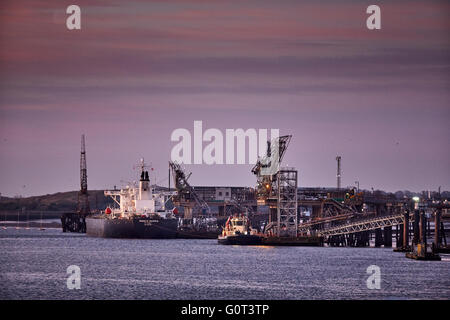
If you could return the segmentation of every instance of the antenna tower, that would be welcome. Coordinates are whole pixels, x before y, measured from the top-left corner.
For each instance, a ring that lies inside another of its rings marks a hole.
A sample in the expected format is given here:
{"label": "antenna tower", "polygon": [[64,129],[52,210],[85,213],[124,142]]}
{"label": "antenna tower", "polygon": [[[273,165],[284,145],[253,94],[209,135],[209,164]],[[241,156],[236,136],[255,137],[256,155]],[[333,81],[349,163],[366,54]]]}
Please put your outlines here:
{"label": "antenna tower", "polygon": [[90,210],[88,197],[87,182],[87,167],[86,160],[85,137],[84,133],[81,137],[81,144],[80,167],[80,184],[81,188],[78,194],[78,202],[77,211],[80,215],[85,216],[89,214]]}

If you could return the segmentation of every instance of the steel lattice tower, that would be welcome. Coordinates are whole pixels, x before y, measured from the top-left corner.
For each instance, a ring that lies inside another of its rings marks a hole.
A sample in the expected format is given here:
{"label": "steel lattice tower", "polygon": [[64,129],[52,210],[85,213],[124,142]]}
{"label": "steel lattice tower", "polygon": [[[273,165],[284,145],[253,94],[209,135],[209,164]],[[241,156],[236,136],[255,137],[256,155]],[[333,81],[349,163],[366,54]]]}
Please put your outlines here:
{"label": "steel lattice tower", "polygon": [[277,237],[286,236],[297,237],[297,188],[298,184],[297,171],[293,168],[282,168],[277,174],[276,180],[277,198]]}
{"label": "steel lattice tower", "polygon": [[85,137],[84,133],[81,137],[81,144],[80,167],[80,184],[81,188],[78,194],[78,201],[77,212],[82,215],[86,215],[90,213],[90,209],[88,197],[87,184],[87,167],[86,160]]}

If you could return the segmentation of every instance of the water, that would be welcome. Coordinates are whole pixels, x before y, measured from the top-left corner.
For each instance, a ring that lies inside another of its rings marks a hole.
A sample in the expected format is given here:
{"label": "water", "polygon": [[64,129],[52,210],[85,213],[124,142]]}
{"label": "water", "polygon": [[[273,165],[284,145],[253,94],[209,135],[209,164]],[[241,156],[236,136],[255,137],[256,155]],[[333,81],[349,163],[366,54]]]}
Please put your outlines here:
{"label": "water", "polygon": [[[222,246],[217,244],[216,240],[132,240],[89,238],[82,234],[62,233],[59,228],[42,231],[38,229],[24,230],[7,229],[0,231],[0,299],[7,299],[450,299],[450,256],[442,255],[443,262],[407,260],[402,253],[395,253],[389,248],[361,248]],[[81,267],[81,290],[69,290],[66,285],[67,277],[66,270],[71,264]],[[381,267],[381,290],[369,290],[365,282],[369,276],[365,271],[370,264]]]}

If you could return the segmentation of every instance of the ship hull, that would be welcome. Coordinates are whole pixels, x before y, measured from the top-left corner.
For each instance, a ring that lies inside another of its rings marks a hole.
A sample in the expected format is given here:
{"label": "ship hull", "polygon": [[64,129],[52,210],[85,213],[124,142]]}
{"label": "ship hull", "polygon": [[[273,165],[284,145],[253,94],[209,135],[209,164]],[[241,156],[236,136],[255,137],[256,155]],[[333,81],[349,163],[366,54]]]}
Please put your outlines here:
{"label": "ship hull", "polygon": [[193,230],[179,229],[177,233],[177,238],[182,239],[217,239],[221,232],[219,231],[213,231],[197,230]]}
{"label": "ship hull", "polygon": [[262,244],[262,237],[255,235],[234,235],[232,236],[220,236],[218,239],[218,243],[224,245],[258,245]]}
{"label": "ship hull", "polygon": [[91,237],[114,238],[127,238],[150,239],[169,239],[176,238],[177,234],[177,219],[163,219],[145,218],[123,219],[91,218],[86,218],[86,234]]}

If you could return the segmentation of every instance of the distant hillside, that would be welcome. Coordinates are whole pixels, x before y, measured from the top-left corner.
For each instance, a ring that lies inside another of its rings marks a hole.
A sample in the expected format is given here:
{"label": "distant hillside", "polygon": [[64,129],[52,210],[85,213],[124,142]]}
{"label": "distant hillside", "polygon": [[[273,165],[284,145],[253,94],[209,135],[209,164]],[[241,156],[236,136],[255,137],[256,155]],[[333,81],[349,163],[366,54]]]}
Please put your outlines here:
{"label": "distant hillside", "polygon": [[[16,198],[2,197],[0,201],[0,211],[6,211],[17,210],[24,207],[27,210],[54,211],[58,211],[75,210],[77,207],[78,191],[71,191],[69,192],[63,192],[52,194],[22,198]],[[102,190],[89,190],[89,200],[91,209],[104,209],[113,202],[109,197],[105,197]]]}

